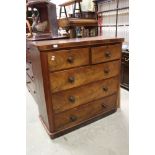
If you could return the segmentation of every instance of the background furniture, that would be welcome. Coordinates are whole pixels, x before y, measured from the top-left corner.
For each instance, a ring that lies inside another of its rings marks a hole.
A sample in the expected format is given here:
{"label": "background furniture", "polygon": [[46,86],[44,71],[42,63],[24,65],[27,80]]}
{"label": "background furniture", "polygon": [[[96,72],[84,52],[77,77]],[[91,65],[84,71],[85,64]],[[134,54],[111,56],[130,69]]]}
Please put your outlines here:
{"label": "background furniture", "polygon": [[32,36],[31,40],[37,40],[45,38],[46,39],[51,39],[58,36],[58,28],[56,12],[56,5],[52,3],[47,0],[32,0],[27,2],[27,17],[26,17],[29,22],[30,22],[31,26],[31,28],[34,23],[34,22],[32,18],[33,14],[37,16],[38,16],[39,23],[39,24],[43,26],[43,23],[47,22],[47,26],[43,32],[33,32],[33,38]]}
{"label": "background furniture", "polygon": [[124,50],[122,51],[122,55],[121,70],[121,87],[125,88],[125,89],[129,90],[129,51],[128,50]]}
{"label": "background furniture", "polygon": [[[81,4],[82,0],[72,0],[70,1],[69,1],[59,5],[60,7],[60,14],[59,18],[61,18],[61,14],[63,13],[65,13],[66,19],[67,17],[67,15],[66,6],[73,5],[74,5],[73,12],[73,17],[75,17],[76,10],[77,12],[78,10],[82,18],[82,13],[81,6],[80,2]],[[77,9],[77,5],[78,3],[78,7]],[[62,9],[64,9],[64,12],[63,11]]]}
{"label": "background furniture", "polygon": [[[90,37],[97,36],[98,34],[98,23],[96,19],[96,14],[94,17],[95,12],[91,13],[92,12],[82,12],[80,2],[82,2],[82,0],[73,0],[59,5],[60,7],[60,18],[62,19],[59,19],[58,22],[59,29],[62,29],[67,31],[69,37],[72,38],[86,37]],[[74,5],[73,12],[73,13],[69,15],[69,18],[68,18],[66,9],[65,7],[70,5]],[[65,13],[65,17],[66,18],[61,18],[61,15],[63,13]],[[76,7],[77,2],[79,5],[78,9]],[[64,7],[64,12],[62,12],[62,7],[63,9]],[[75,12],[76,10],[79,10],[79,12]],[[93,18],[90,18],[91,17]]]}
{"label": "background furniture", "polygon": [[[69,34],[69,37],[72,38],[84,37],[97,36],[97,26],[98,24],[96,19],[89,19],[73,18],[62,18],[64,19],[59,19],[58,22],[59,28],[65,29]],[[86,34],[84,35],[82,31],[82,26],[84,29]],[[79,30],[78,32],[76,31]],[[91,32],[92,31],[94,32]]]}
{"label": "background furniture", "polygon": [[119,106],[120,73],[121,57],[121,50],[123,39],[119,38],[109,39],[103,39],[103,37],[94,37],[90,38],[71,39],[63,40],[31,41],[27,42],[29,48],[31,61],[31,67],[33,74],[29,73],[33,82],[34,88],[31,82],[26,83],[31,87],[38,105],[41,120],[51,138],[55,138],[78,128],[94,121],[115,112]]}
{"label": "background furniture", "polygon": [[[97,13],[98,11],[98,18],[99,28],[98,33],[103,36],[106,37],[121,37],[125,38],[123,45],[129,47],[129,0],[95,0],[96,8],[95,6]],[[121,78],[121,86],[126,89],[129,90],[129,48],[127,48],[127,51],[123,49],[122,50],[122,67]]]}
{"label": "background furniture", "polygon": [[94,2],[98,4],[97,5],[96,8],[98,13],[98,17],[101,22],[100,26],[99,24],[100,31],[100,35],[102,35],[106,37],[121,37],[125,38],[125,43],[128,44],[129,40],[128,30],[129,26],[129,0],[97,0]]}
{"label": "background furniture", "polygon": [[44,40],[48,40],[63,39],[68,37],[62,36],[58,36],[58,28],[56,14],[56,6],[48,1],[46,0],[34,0],[36,1],[30,0],[32,1],[27,1],[27,20],[29,21],[26,28],[27,33],[29,32],[28,27],[28,25],[30,30],[30,25],[31,27],[33,22],[32,19],[32,13],[36,13],[36,15],[39,11],[40,21],[41,22],[47,21],[48,22],[48,26],[45,32],[39,33],[40,32],[36,33],[33,32],[31,37],[29,38],[27,38],[26,49],[26,81],[27,87],[29,91],[37,102],[36,91],[35,76],[34,76],[32,64],[32,58],[30,52],[29,42],[34,41]]}

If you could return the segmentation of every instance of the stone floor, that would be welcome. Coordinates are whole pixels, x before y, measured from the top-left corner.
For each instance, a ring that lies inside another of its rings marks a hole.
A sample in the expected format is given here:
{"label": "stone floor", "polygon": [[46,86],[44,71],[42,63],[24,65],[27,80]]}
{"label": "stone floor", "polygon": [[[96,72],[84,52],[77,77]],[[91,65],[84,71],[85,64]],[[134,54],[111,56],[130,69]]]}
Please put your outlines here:
{"label": "stone floor", "polygon": [[115,113],[107,117],[93,123],[54,140],[50,139],[42,125],[38,117],[38,112],[37,105],[34,101],[30,94],[28,92],[26,97],[27,101],[26,109],[27,108],[27,118],[26,122],[27,132],[27,144],[26,148],[27,152],[27,155],[129,155],[129,143],[128,132],[129,124],[128,119],[129,119],[128,115],[129,111],[129,94],[127,90],[121,89],[121,108]]}

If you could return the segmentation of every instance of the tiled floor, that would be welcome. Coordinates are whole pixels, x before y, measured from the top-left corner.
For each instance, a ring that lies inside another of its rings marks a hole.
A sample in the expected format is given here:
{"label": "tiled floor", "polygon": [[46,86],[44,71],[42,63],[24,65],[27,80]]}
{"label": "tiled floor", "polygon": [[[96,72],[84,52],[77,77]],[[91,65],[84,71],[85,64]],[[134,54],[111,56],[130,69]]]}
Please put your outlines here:
{"label": "tiled floor", "polygon": [[38,117],[38,112],[37,105],[34,101],[30,94],[27,91],[27,155],[128,155],[129,148],[128,129],[128,118],[129,106],[128,108],[129,102],[129,94],[127,90],[121,89],[121,108],[115,113],[109,116],[91,124],[77,130],[59,138],[52,140],[49,138],[40,121]]}

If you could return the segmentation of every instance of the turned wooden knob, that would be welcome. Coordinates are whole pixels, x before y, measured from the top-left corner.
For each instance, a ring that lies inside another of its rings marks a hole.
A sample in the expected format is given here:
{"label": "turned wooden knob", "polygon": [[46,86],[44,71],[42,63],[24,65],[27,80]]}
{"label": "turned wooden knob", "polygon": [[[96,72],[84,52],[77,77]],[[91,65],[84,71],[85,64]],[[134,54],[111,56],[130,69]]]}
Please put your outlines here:
{"label": "turned wooden knob", "polygon": [[111,52],[110,51],[106,51],[105,54],[105,55],[107,58],[111,57]]}
{"label": "turned wooden knob", "polygon": [[103,91],[107,92],[108,91],[108,87],[107,86],[103,86]]}
{"label": "turned wooden knob", "polygon": [[69,63],[73,63],[74,62],[74,58],[71,56],[70,55],[67,59],[67,60]]}
{"label": "turned wooden knob", "polygon": [[75,78],[71,76],[71,77],[68,78],[68,80],[70,83],[74,83],[75,82]]}
{"label": "turned wooden knob", "polygon": [[77,116],[73,115],[71,116],[70,117],[70,121],[73,122],[77,120]]}
{"label": "turned wooden knob", "polygon": [[75,97],[74,96],[70,96],[69,99],[69,100],[71,103],[75,103]]}
{"label": "turned wooden knob", "polygon": [[106,109],[108,107],[104,104],[100,105],[102,106],[102,108]]}
{"label": "turned wooden knob", "polygon": [[104,73],[108,74],[110,70],[108,69],[110,68],[105,68],[104,71]]}

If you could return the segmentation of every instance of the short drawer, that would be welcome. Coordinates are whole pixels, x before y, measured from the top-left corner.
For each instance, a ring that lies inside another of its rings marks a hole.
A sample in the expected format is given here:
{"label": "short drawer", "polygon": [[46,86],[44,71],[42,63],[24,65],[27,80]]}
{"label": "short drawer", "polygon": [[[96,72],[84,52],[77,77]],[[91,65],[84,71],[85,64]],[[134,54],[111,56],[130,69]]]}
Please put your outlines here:
{"label": "short drawer", "polygon": [[92,60],[92,64],[94,64],[104,62],[113,60],[118,59],[122,58],[121,57],[121,44],[115,44],[117,45],[112,45],[102,46],[91,48]]}
{"label": "short drawer", "polygon": [[76,87],[93,82],[100,80],[101,80],[115,76],[119,74],[120,72],[120,61],[114,61],[110,62],[101,64],[84,67],[80,67],[75,69],[71,69],[63,71],[55,72],[50,74],[50,81],[51,89],[52,93]]}
{"label": "short drawer", "polygon": [[114,95],[98,100],[89,103],[81,106],[62,113],[58,114],[55,115],[55,126],[56,130],[59,130],[74,126],[80,123],[92,118],[93,117],[97,116],[103,113],[105,113],[111,110],[116,109],[116,100],[117,96],[115,95]]}
{"label": "short drawer", "polygon": [[70,109],[83,104],[96,100],[101,98],[112,94],[116,92],[117,92],[119,79],[118,77],[114,77],[109,79],[96,82],[80,87],[75,88],[64,91],[59,92],[52,95],[52,101],[54,113],[59,113],[66,110]]}
{"label": "short drawer", "polygon": [[89,49],[87,48],[79,48],[79,49],[63,50],[52,52],[48,53],[48,60],[49,70],[52,71],[60,70],[70,68],[79,66],[88,65],[89,63]]}

